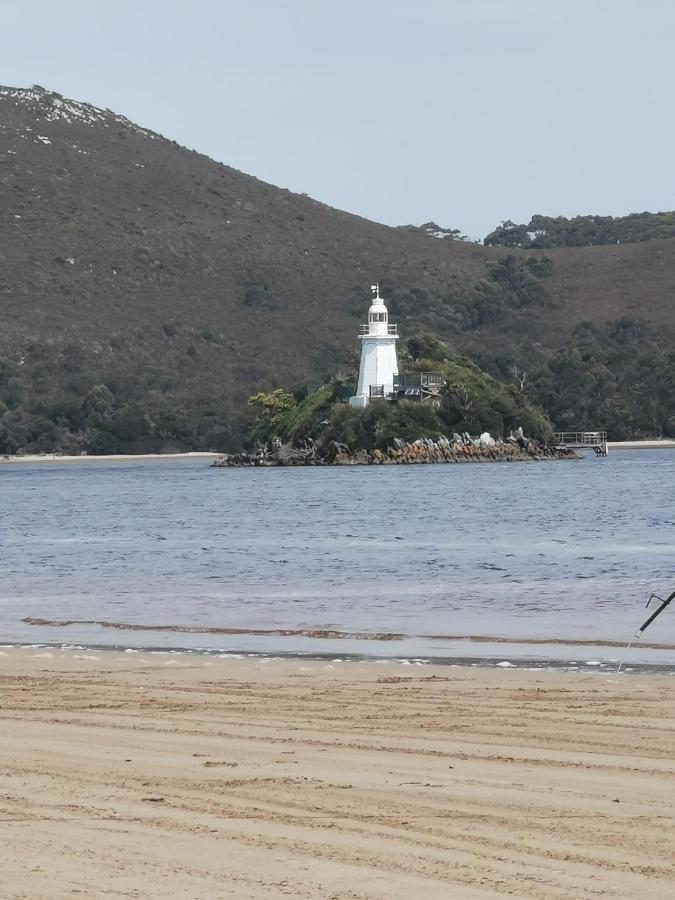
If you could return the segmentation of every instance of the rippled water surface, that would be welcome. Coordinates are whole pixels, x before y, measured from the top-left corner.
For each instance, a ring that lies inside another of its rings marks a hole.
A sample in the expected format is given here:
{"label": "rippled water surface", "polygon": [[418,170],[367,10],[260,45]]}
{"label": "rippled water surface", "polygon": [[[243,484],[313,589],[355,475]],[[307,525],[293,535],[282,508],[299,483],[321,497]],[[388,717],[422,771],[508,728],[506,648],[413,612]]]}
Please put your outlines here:
{"label": "rippled water surface", "polygon": [[[675,451],[623,451],[601,460],[589,456],[576,462],[408,467],[229,470],[210,469],[204,462],[50,464],[0,466],[0,625],[5,641],[103,640],[100,626],[80,624],[62,628],[24,624],[23,617],[243,629],[326,629],[442,636],[485,635],[526,638],[626,640],[644,618],[642,606],[651,589],[666,593],[675,588]],[[205,634],[178,635],[182,646],[244,646],[242,638]],[[650,629],[650,640],[675,644],[675,609]],[[176,645],[177,636],[145,631],[142,641]],[[135,633],[105,631],[107,643],[132,644]],[[253,650],[262,639],[251,636],[244,643]]]}

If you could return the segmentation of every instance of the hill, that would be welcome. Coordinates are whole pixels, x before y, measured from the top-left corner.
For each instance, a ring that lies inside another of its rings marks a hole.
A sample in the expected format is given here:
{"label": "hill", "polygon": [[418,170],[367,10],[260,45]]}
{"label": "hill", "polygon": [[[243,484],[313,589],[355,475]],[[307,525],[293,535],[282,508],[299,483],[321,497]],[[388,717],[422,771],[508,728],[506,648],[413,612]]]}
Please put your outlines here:
{"label": "hill", "polygon": [[[113,113],[38,88],[0,88],[0,452],[30,448],[99,451],[237,447],[248,418],[247,397],[258,390],[320,382],[355,363],[357,327],[367,310],[370,282],[379,279],[404,336],[430,330],[499,379],[513,381],[512,369],[527,373],[524,389],[535,403],[544,403],[555,424],[602,427],[606,401],[617,395],[613,415],[635,435],[675,429],[674,401],[656,394],[655,380],[673,368],[675,240],[547,250],[546,254],[432,238],[427,230],[388,228],[265,183],[184,148]],[[648,385],[633,384],[644,355],[655,360]]]}

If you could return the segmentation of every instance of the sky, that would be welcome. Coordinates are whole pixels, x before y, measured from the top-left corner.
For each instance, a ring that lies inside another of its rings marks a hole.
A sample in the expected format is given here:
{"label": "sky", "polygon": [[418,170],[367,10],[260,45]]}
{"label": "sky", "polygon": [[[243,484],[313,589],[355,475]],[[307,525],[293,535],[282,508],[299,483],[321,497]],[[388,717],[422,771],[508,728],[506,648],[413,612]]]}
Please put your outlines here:
{"label": "sky", "polygon": [[188,147],[273,184],[307,194],[330,205],[390,225],[435,221],[479,239],[505,219],[526,223],[532,215],[622,214],[675,208],[675,122],[673,96],[675,81],[675,1],[667,0],[241,0],[0,0],[0,84],[23,87],[36,83],[75,99],[109,108]]}

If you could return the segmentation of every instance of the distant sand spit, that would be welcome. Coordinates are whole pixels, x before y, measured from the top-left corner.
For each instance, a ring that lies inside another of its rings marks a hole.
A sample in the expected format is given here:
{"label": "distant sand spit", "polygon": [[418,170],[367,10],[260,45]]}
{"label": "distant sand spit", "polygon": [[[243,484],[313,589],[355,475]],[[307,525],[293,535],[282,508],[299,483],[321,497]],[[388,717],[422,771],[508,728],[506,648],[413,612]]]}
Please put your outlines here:
{"label": "distant sand spit", "polygon": [[623,450],[654,449],[658,450],[667,449],[675,449],[675,440],[663,439],[658,440],[641,440],[617,442],[608,442],[609,449]]}
{"label": "distant sand spit", "polygon": [[213,452],[197,451],[195,452],[155,454],[79,455],[36,454],[20,456],[0,456],[0,465],[49,463],[53,464],[129,462],[171,462],[197,460],[201,459],[208,461],[218,458],[221,454]]}
{"label": "distant sand spit", "polygon": [[174,899],[209,897],[406,900],[416,896],[478,900],[512,897],[546,900],[621,897],[661,900],[675,893],[675,724],[675,678],[655,676],[566,675],[510,669],[484,670],[300,661],[217,659],[182,655],[2,649],[0,659],[3,696],[0,736],[0,837],[3,843],[3,897],[125,896]]}

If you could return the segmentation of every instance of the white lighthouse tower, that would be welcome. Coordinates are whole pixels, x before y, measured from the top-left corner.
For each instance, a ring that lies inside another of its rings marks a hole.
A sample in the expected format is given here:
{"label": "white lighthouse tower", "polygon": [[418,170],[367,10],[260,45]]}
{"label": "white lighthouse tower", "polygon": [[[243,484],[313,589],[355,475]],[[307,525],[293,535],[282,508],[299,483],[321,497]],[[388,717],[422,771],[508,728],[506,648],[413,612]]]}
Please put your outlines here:
{"label": "white lighthouse tower", "polygon": [[393,391],[394,376],[398,375],[396,344],[398,337],[397,326],[389,324],[387,308],[379,293],[379,283],[370,287],[375,295],[368,313],[368,323],[361,326],[359,337],[361,344],[361,350],[358,383],[355,395],[350,398],[349,402],[352,406],[365,407],[371,399],[388,397]]}

